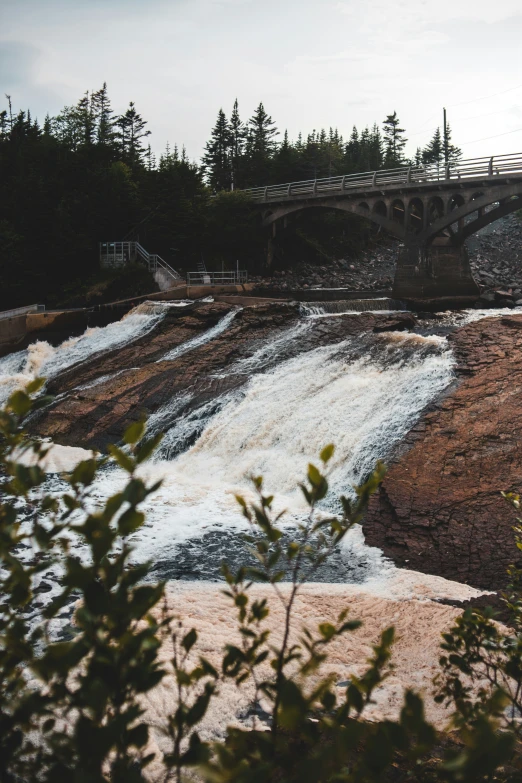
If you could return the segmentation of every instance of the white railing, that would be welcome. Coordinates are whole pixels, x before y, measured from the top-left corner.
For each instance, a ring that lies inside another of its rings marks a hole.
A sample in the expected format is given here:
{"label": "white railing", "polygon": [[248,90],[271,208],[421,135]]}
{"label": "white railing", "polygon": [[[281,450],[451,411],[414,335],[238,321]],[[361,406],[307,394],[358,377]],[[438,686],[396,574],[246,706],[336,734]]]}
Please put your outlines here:
{"label": "white railing", "polygon": [[310,196],[314,197],[347,192],[379,190],[386,186],[445,181],[457,179],[482,179],[515,174],[522,176],[522,153],[513,154],[457,161],[446,164],[431,164],[423,166],[406,166],[394,169],[382,170],[318,179],[309,180],[244,190],[254,201],[265,202],[286,200],[302,196]]}
{"label": "white railing", "polygon": [[147,264],[149,271],[155,274],[159,267],[174,281],[179,281],[183,280],[182,276],[175,270],[157,254],[150,254],[138,241],[123,241],[121,242],[106,242],[100,243],[100,263],[104,266],[122,266],[129,262],[135,261],[139,258]]}
{"label": "white railing", "polygon": [[6,319],[23,315],[46,311],[45,305],[39,304],[32,305],[16,308],[5,311],[0,312],[0,319]]}
{"label": "white railing", "polygon": [[173,281],[179,281],[183,279],[179,273],[175,270],[157,254],[150,254],[142,247],[140,243],[136,242],[136,250],[139,256],[147,262],[149,270],[154,274],[160,267],[168,276],[170,276]]}
{"label": "white railing", "polygon": [[248,273],[244,270],[236,270],[238,271],[224,272],[187,272],[187,286],[216,285],[229,285],[240,284],[248,282]]}

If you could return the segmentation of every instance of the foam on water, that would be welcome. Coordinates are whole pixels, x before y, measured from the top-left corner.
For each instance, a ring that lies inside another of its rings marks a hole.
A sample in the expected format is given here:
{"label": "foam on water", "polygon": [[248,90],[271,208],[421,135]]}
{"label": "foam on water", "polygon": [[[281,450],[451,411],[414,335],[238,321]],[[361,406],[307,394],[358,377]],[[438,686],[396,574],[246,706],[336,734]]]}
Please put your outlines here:
{"label": "foam on water", "polygon": [[9,355],[0,360],[0,404],[4,402],[15,389],[23,387],[36,377],[52,378],[72,366],[80,363],[96,355],[122,346],[146,334],[154,328],[167,312],[170,303],[153,302],[154,307],[148,307],[149,303],[144,303],[135,308],[121,319],[102,327],[88,328],[81,336],[68,339],[55,348],[45,341],[37,341],[29,346],[26,350]]}
{"label": "foam on water", "polygon": [[[288,508],[291,517],[302,514],[305,509],[296,485],[304,477],[308,461],[316,459],[321,448],[331,441],[337,444],[330,477],[333,496],[351,491],[352,485],[364,479],[378,458],[385,458],[416,420],[424,407],[453,380],[453,358],[443,339],[392,333],[371,337],[373,348],[357,357],[358,338],[314,349],[278,364],[274,369],[254,374],[241,391],[206,404],[180,420],[167,432],[164,456],[174,453],[180,454],[172,461],[161,458],[143,470],[150,480],[162,477],[164,483],[147,507],[147,527],[135,536],[136,558],[174,558],[177,544],[215,530],[235,531],[245,527],[234,498],[234,492],[249,493],[249,475],[264,475],[266,488],[278,498],[278,506]],[[124,477],[115,467],[101,477],[95,491],[103,497],[120,489]],[[382,554],[366,549],[377,573],[382,565]],[[164,420],[187,402],[177,397]],[[196,439],[196,443],[181,455],[179,446]],[[350,545],[360,549],[364,544],[355,537]],[[162,423],[160,414],[153,427]]]}
{"label": "foam on water", "polygon": [[522,307],[516,307],[514,308],[500,308],[478,309],[469,309],[458,312],[447,311],[438,315],[444,315],[446,320],[459,326],[463,326],[489,317],[502,317],[522,313]]}
{"label": "foam on water", "polygon": [[193,338],[186,341],[165,354],[159,361],[171,361],[188,352],[210,341],[225,331],[237,314],[242,308],[238,307],[228,313],[214,326]]}

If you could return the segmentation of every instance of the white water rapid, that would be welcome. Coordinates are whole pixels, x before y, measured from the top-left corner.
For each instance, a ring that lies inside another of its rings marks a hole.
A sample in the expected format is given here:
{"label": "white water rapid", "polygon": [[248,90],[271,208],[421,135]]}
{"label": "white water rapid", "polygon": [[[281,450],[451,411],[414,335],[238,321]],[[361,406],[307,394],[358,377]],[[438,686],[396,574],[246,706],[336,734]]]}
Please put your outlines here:
{"label": "white water rapid", "polygon": [[[149,419],[149,431],[165,431],[165,439],[153,462],[142,469],[150,482],[163,478],[163,485],[145,506],[147,525],[134,536],[135,560],[153,560],[153,578],[191,580],[216,579],[222,557],[244,558],[245,552],[239,534],[246,526],[233,495],[251,493],[250,475],[263,475],[267,492],[276,496],[276,509],[285,509],[289,526],[307,510],[297,486],[304,478],[308,461],[317,461],[320,449],[332,441],[337,446],[329,478],[331,495],[326,507],[335,513],[339,495],[351,493],[353,485],[363,481],[378,459],[387,459],[430,402],[453,381],[454,358],[445,337],[394,332],[354,336],[337,343],[311,348],[314,330],[323,328],[317,319],[306,317],[257,346],[250,356],[234,363],[221,373],[245,376],[244,380],[219,396],[198,401],[195,389],[176,396]],[[398,571],[377,549],[366,546],[359,527],[344,540],[343,547],[321,581],[360,583],[385,592]],[[56,362],[50,365],[54,372],[96,352],[125,343],[152,328],[159,315],[134,312],[125,319],[102,330],[93,330],[50,351]],[[115,464],[104,467],[92,489],[93,501],[102,500],[120,490],[126,478]],[[198,339],[184,342],[179,356],[222,334],[238,311],[233,311]],[[5,369],[16,374],[22,353],[4,359]],[[48,490],[64,490],[63,480],[50,474]],[[474,319],[474,310],[462,320]]]}
{"label": "white water rapid", "polygon": [[[203,405],[178,421],[166,432],[166,446],[157,460],[143,471],[151,481],[163,477],[163,485],[147,506],[147,527],[135,536],[136,558],[174,563],[179,542],[195,541],[212,532],[230,533],[245,528],[233,493],[250,491],[249,475],[264,475],[266,489],[276,495],[278,507],[288,509],[290,521],[305,510],[297,485],[304,477],[308,461],[317,460],[320,449],[331,441],[337,445],[330,478],[332,493],[331,508],[336,509],[335,498],[351,491],[352,485],[363,480],[379,458],[385,458],[413,424],[424,407],[453,380],[453,358],[444,338],[391,333],[377,336],[369,335],[314,349],[278,363],[275,368],[255,373],[255,354],[249,361],[253,374],[244,388]],[[96,493],[104,497],[120,489],[123,477],[118,469],[108,470],[99,480]],[[157,413],[150,425],[159,430],[188,401],[186,394]],[[349,548],[370,553],[359,532],[350,537]],[[255,353],[262,364],[269,352],[269,345]],[[299,327],[288,330],[288,339],[295,341]],[[373,550],[377,569],[382,560],[377,550]],[[170,453],[178,454],[171,462],[164,457]],[[185,442],[195,444],[179,453]]]}
{"label": "white water rapid", "polygon": [[70,367],[78,364],[93,356],[125,345],[151,331],[166,314],[170,306],[181,306],[189,303],[153,302],[145,302],[132,310],[120,320],[103,327],[88,328],[82,335],[66,340],[55,348],[46,341],[39,340],[30,345],[27,349],[8,355],[0,360],[0,404],[3,404],[15,389],[22,388],[36,377],[52,378]]}

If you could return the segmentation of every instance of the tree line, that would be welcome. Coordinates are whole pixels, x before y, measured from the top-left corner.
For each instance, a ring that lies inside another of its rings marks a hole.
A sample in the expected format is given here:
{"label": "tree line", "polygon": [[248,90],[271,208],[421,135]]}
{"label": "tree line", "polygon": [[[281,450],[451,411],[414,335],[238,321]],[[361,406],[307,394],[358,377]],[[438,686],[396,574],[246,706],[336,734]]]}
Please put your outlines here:
{"label": "tree line", "polygon": [[[346,142],[337,129],[314,131],[291,142],[286,131],[281,138],[274,121],[261,102],[249,120],[241,120],[237,99],[228,118],[221,108],[200,162],[190,161],[184,148],[168,147],[157,159],[149,143],[150,129],[133,101],[121,115],[113,110],[107,84],[84,94],[74,106],[66,106],[56,115],[39,122],[29,110],[14,110],[11,96],[6,96],[6,107],[0,113],[0,269],[3,285],[1,308],[48,298],[66,281],[97,273],[98,242],[138,238],[150,251],[158,253],[180,271],[193,268],[202,255],[210,268],[239,261],[253,272],[263,269],[263,238],[257,215],[237,192],[231,197],[210,198],[215,194],[249,187],[398,166],[408,163],[404,151],[407,138],[395,111],[386,117],[381,130],[377,124],[359,131],[355,126]],[[414,163],[440,162],[444,155],[440,128],[426,147],[417,151]],[[450,143],[450,154],[454,160],[461,152]]]}
{"label": "tree line", "polygon": [[[381,129],[377,123],[359,130],[354,124],[347,142],[336,128],[314,130],[305,137],[300,132],[296,141],[291,142],[285,129],[281,142],[276,139],[279,134],[275,123],[261,102],[247,122],[241,121],[237,98],[229,118],[220,109],[202,160],[207,181],[215,192],[333,176],[410,165],[442,164],[445,157],[444,142],[440,127],[436,129],[430,141],[424,148],[418,147],[413,158],[407,158],[404,151],[408,140],[396,111],[386,116]],[[451,142],[451,128],[447,125],[446,136],[449,162],[460,159],[462,152]]]}

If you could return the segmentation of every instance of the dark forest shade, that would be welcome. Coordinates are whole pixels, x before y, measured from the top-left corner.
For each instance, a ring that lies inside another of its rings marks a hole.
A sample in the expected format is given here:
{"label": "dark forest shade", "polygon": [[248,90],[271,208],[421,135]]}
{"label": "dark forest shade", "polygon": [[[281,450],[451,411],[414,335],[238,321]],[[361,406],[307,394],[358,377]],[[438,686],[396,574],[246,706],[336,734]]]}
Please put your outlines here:
{"label": "dark forest shade", "polygon": [[[403,156],[403,134],[396,112],[386,118],[383,137],[378,125],[360,131],[354,127],[347,142],[336,129],[315,131],[292,142],[285,131],[281,137],[274,121],[261,102],[247,122],[242,121],[236,99],[229,120],[221,108],[200,164],[189,161],[184,150],[168,147],[157,162],[148,143],[148,125],[132,101],[120,116],[112,110],[106,83],[100,89],[86,93],[75,106],[67,106],[55,117],[46,117],[42,125],[28,111],[13,112],[11,98],[7,96],[7,108],[0,112],[0,308],[36,301],[57,302],[56,294],[68,281],[89,278],[98,273],[98,242],[138,238],[145,247],[166,259],[175,268],[182,271],[194,268],[203,254],[208,266],[235,268],[237,261],[252,272],[263,271],[265,240],[257,211],[242,197],[211,199],[213,194],[255,186],[352,173],[408,163]],[[442,148],[435,137],[425,149],[417,152],[418,159],[427,162],[439,160]],[[320,228],[317,238],[331,232],[331,216],[323,214],[308,225]]]}

